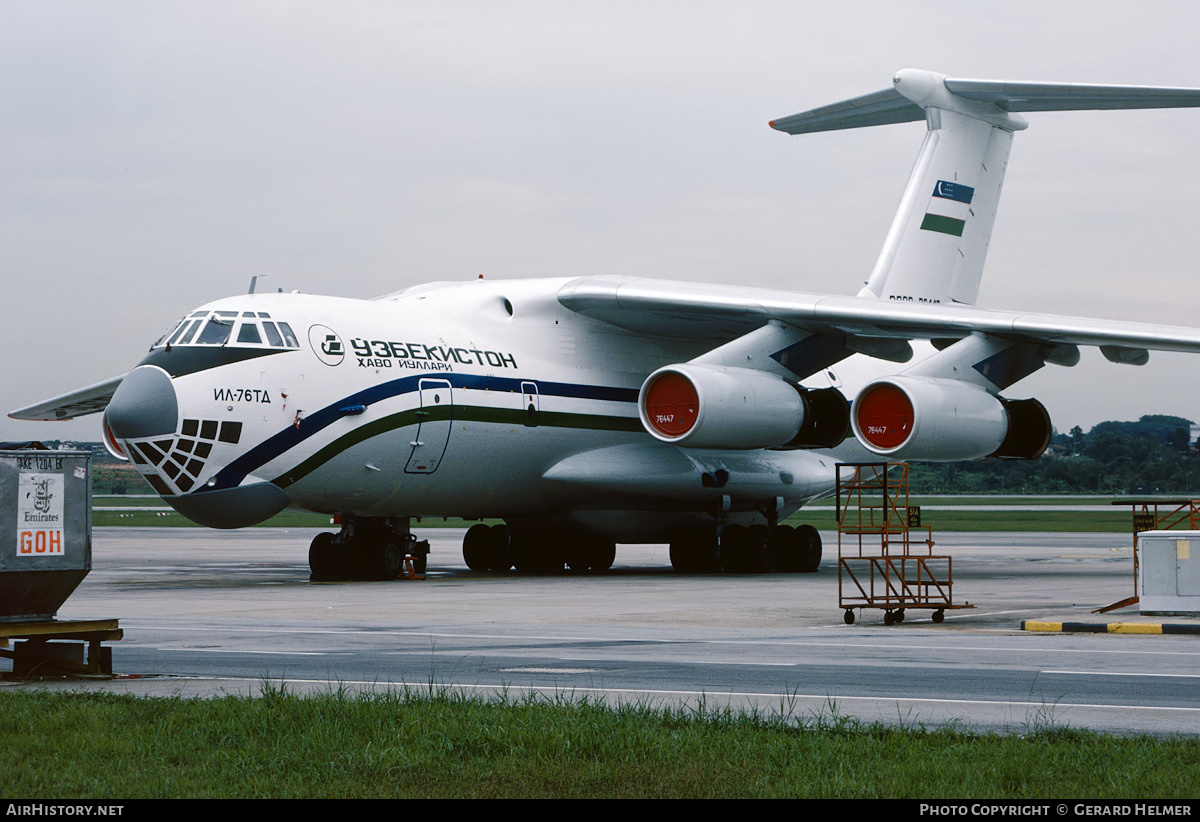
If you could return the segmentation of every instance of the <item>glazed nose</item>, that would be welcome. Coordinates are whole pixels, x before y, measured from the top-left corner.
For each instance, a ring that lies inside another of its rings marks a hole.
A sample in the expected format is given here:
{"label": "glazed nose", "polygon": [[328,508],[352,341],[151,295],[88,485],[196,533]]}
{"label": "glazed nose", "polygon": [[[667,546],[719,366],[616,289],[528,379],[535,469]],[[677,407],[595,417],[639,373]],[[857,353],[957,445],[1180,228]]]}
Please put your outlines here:
{"label": "glazed nose", "polygon": [[178,427],[179,411],[177,397],[170,377],[160,367],[143,365],[136,368],[124,378],[113,395],[105,413],[106,424],[116,438],[125,440],[174,434]]}

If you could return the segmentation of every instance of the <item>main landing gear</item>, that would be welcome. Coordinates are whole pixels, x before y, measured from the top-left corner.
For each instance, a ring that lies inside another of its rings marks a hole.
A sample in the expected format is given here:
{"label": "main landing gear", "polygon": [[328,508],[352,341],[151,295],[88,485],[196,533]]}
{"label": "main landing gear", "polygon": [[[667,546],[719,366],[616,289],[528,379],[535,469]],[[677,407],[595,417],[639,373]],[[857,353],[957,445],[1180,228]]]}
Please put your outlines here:
{"label": "main landing gear", "polygon": [[[720,530],[715,526],[690,528],[678,533],[669,545],[672,567],[679,573],[714,573],[723,570],[734,573],[815,572],[820,564],[822,547],[820,535],[812,525],[797,526],[751,526],[729,525]],[[463,544],[464,560],[471,571],[502,573],[514,568],[521,573],[560,573],[566,568],[577,573],[600,573],[610,569],[615,558],[615,544],[578,528],[535,529],[498,525],[476,524],[466,531]]]}
{"label": "main landing gear", "polygon": [[339,580],[383,580],[394,579],[403,571],[406,557],[412,557],[414,571],[419,575],[424,574],[429,550],[428,541],[419,541],[408,531],[408,519],[343,516],[341,531],[336,534],[325,532],[318,534],[311,543],[309,553],[310,579],[314,581]]}
{"label": "main landing gear", "polygon": [[680,533],[670,544],[670,554],[673,568],[679,573],[708,573],[723,570],[733,573],[767,573],[773,571],[811,573],[816,571],[821,560],[822,548],[820,535],[812,525],[804,524],[797,527],[778,525],[773,528],[763,525],[743,526],[730,524],[719,530],[715,527],[697,527]]}
{"label": "main landing gear", "polygon": [[561,573],[565,567],[576,573],[600,573],[610,569],[615,559],[615,543],[582,530],[570,529],[538,529],[516,528],[505,525],[487,525],[480,523],[467,530],[463,544],[463,557],[469,569],[477,571],[505,572],[514,567],[521,573]]}

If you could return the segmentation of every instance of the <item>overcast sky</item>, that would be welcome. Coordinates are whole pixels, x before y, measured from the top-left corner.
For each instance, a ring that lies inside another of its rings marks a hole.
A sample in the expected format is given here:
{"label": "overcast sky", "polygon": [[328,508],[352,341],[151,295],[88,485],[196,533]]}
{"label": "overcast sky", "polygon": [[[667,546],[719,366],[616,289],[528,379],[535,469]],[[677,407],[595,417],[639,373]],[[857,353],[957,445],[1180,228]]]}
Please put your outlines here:
{"label": "overcast sky", "polygon": [[[899,67],[925,68],[960,77],[1200,86],[1200,3],[897,2],[459,2],[288,2],[93,2],[0,0],[0,279],[5,286],[3,412],[126,372],[165,328],[196,304],[246,291],[251,275],[267,275],[265,287],[368,298],[429,280],[616,274],[854,294],[871,268],[923,135],[923,123],[792,138],[767,128],[768,119],[886,87]],[[1200,208],[1200,109],[1156,112],[1029,114],[1030,128],[1017,136],[979,302],[989,306],[1197,326],[1196,253]],[[1043,399],[1059,430],[1159,412],[1200,419],[1199,358],[1155,353],[1145,368],[1109,365],[1092,349],[1075,369],[1049,367],[1006,393]],[[0,439],[100,438],[98,415],[79,423],[0,422]]]}

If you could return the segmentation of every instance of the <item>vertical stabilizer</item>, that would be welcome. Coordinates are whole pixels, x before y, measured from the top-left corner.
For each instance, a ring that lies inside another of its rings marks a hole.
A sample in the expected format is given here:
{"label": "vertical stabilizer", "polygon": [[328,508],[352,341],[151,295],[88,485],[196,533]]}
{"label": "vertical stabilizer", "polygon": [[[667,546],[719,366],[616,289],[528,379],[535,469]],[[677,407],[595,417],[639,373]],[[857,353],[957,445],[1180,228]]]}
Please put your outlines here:
{"label": "vertical stabilizer", "polygon": [[926,120],[927,133],[877,261],[859,296],[907,302],[975,304],[1014,135],[1028,124],[1016,111],[1185,107],[1200,106],[1200,93],[1192,89],[955,79],[931,72],[909,69],[896,73],[892,88],[773,121],[773,128],[794,134]]}
{"label": "vertical stabilizer", "polygon": [[1012,142],[1012,131],[951,111],[932,109],[927,110],[928,133],[879,256],[861,295],[900,301],[933,303],[952,302],[973,304],[977,295]]}

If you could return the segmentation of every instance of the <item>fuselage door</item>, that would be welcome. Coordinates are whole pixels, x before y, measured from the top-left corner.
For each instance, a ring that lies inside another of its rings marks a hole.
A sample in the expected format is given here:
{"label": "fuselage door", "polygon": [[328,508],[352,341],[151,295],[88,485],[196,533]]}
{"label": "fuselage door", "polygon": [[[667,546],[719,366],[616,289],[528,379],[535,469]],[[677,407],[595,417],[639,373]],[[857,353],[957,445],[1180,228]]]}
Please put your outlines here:
{"label": "fuselage door", "polygon": [[442,459],[447,446],[453,418],[451,385],[449,381],[437,379],[420,379],[419,384],[420,406],[417,412],[418,424],[414,438],[411,443],[412,450],[405,473],[431,473],[436,470]]}
{"label": "fuselage door", "polygon": [[537,383],[524,380],[521,384],[522,392],[522,405],[525,427],[537,427],[540,408],[540,400]]}

